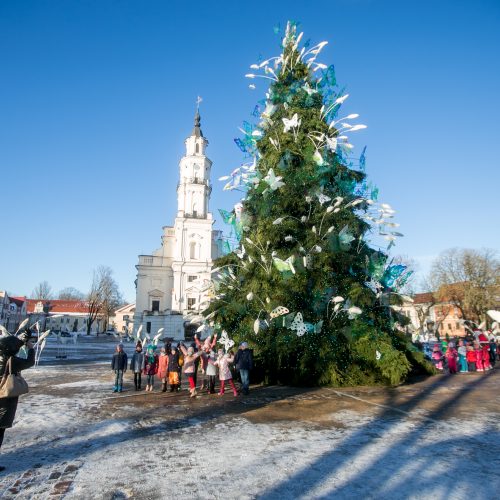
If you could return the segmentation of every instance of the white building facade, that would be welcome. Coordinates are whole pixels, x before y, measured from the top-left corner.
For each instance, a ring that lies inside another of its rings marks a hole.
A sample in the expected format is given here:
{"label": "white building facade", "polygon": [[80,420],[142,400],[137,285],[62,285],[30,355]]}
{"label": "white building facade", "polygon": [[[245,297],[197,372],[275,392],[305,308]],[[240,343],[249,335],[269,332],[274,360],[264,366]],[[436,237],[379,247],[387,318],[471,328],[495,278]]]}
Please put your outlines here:
{"label": "white building facade", "polygon": [[134,333],[142,324],[144,333],[155,335],[159,328],[164,328],[163,336],[181,340],[191,333],[201,312],[207,305],[210,298],[211,269],[214,261],[220,254],[218,241],[222,237],[221,232],[213,229],[214,220],[209,210],[209,203],[211,190],[210,175],[212,163],[205,154],[208,142],[201,132],[199,112],[196,112],[193,133],[185,140],[186,154],[179,162],[179,181],[177,189],[177,215],[173,226],[163,226],[162,245],[150,255],[140,255],[137,268],[136,291],[136,304],[134,316]]}

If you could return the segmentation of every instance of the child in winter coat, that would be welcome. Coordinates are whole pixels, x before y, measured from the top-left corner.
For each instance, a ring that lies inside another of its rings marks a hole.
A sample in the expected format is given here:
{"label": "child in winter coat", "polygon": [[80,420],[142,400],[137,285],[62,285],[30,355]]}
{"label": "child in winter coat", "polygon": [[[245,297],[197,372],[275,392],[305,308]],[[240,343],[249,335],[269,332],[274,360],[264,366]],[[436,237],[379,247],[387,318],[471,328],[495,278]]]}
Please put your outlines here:
{"label": "child in winter coat", "polygon": [[123,344],[119,343],[116,347],[116,351],[113,356],[111,366],[115,373],[115,383],[114,387],[113,392],[122,392],[123,379],[123,375],[127,369],[127,354],[123,350]]}
{"label": "child in winter coat", "polygon": [[463,340],[459,340],[459,346],[457,350],[458,354],[458,361],[459,369],[460,373],[464,373],[468,371],[466,355],[467,354],[467,350]]}
{"label": "child in winter coat", "polygon": [[168,363],[169,359],[165,347],[161,347],[160,354],[158,361],[158,372],[157,374],[160,379],[162,383],[162,392],[166,392],[167,388],[168,372]]}
{"label": "child in winter coat", "polygon": [[443,355],[439,347],[439,344],[435,344],[433,348],[432,357],[432,361],[437,370],[443,370]]}
{"label": "child in winter coat", "polygon": [[207,387],[208,389],[209,382],[207,370],[208,366],[209,355],[213,348],[215,347],[217,338],[217,334],[215,334],[212,339],[209,335],[202,343],[198,337],[195,333],[194,338],[198,350],[202,352],[201,356],[200,356],[202,372],[200,392]]}
{"label": "child in winter coat", "polygon": [[184,356],[184,372],[188,378],[190,389],[190,397],[194,397],[197,393],[195,380],[196,360],[200,357],[202,353],[201,351],[195,352],[193,347],[186,348],[183,344],[180,344],[180,348]]}
{"label": "child in winter coat", "polygon": [[178,391],[180,388],[180,381],[179,374],[180,370],[179,357],[179,353],[175,347],[171,347],[170,352],[168,355],[168,381],[170,385],[170,392]]}
{"label": "child in winter coat", "polygon": [[468,344],[467,348],[467,352],[466,356],[468,368],[469,373],[470,372],[475,372],[476,370],[476,353],[473,346]]}
{"label": "child in winter coat", "polygon": [[141,373],[143,369],[144,363],[144,354],[142,351],[142,344],[139,340],[136,345],[136,350],[133,355],[131,361],[130,368],[134,374],[134,385],[136,391],[141,389]]}
{"label": "child in winter coat", "polygon": [[489,343],[482,343],[481,346],[483,357],[483,365],[484,371],[487,371],[492,369],[491,362],[490,363]]}
{"label": "child in winter coat", "polygon": [[216,353],[212,350],[206,357],[207,359],[206,374],[208,378],[208,394],[215,394],[215,385],[217,374],[217,367],[215,363],[216,361]]}
{"label": "child in winter coat", "polygon": [[229,366],[234,360],[234,356],[230,353],[224,354],[224,350],[219,349],[218,353],[218,357],[214,364],[219,367],[219,371],[220,389],[219,396],[224,395],[225,384],[226,380],[230,385],[233,391],[234,396],[238,396],[238,393],[232,378],[232,374]]}
{"label": "child in winter coat", "polygon": [[451,374],[456,374],[457,372],[457,360],[458,354],[453,342],[449,342],[445,353],[447,360],[449,372]]}
{"label": "child in winter coat", "polygon": [[495,366],[497,357],[496,355],[497,347],[494,337],[490,337],[489,348],[490,362],[492,366]]}
{"label": "child in winter coat", "polygon": [[154,346],[150,344],[147,348],[145,357],[144,362],[144,373],[147,377],[147,384],[145,390],[151,392],[153,391],[154,385],[154,377],[158,370],[158,356],[155,352]]}
{"label": "child in winter coat", "polygon": [[479,342],[475,342],[474,345],[474,349],[476,356],[476,371],[480,372],[484,372],[483,356],[483,352]]}

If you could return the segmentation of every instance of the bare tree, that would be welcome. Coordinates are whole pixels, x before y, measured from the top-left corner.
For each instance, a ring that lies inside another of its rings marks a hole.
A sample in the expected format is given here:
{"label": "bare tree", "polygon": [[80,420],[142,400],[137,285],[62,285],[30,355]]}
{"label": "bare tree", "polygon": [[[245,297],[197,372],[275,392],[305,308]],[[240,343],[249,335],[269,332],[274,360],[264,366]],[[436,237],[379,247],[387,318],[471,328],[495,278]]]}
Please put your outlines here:
{"label": "bare tree", "polygon": [[486,318],[486,311],[498,307],[500,300],[500,262],[496,256],[496,252],[488,249],[478,250],[453,248],[445,251],[435,260],[431,268],[430,280],[440,301],[452,304],[459,308],[464,319],[479,321]]}
{"label": "bare tree", "polygon": [[67,287],[58,292],[58,299],[61,300],[80,300],[80,301],[84,300],[85,296],[82,292],[73,287]]}
{"label": "bare tree", "polygon": [[46,300],[51,299],[53,298],[52,289],[48,282],[46,281],[42,281],[36,286],[32,292],[31,297],[31,298],[36,299]]}
{"label": "bare tree", "polygon": [[94,273],[91,288],[87,297],[88,310],[87,323],[87,334],[89,335],[91,330],[92,324],[100,317],[104,319],[104,327],[106,328],[109,322],[110,317],[114,311],[122,302],[121,295],[119,291],[118,286],[113,277],[113,273],[112,269],[106,266],[100,266]]}

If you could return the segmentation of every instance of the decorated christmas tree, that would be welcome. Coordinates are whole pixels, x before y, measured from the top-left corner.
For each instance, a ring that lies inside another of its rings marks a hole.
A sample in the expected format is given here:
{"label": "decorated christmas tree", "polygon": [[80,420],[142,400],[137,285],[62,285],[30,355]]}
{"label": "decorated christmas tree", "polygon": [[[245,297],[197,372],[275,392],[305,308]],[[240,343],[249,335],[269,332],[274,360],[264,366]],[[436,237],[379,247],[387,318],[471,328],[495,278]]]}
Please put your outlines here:
{"label": "decorated christmas tree", "polygon": [[253,72],[246,76],[253,81],[271,82],[264,99],[255,107],[256,124],[244,123],[242,138],[234,140],[250,161],[223,178],[226,190],[242,190],[245,197],[230,212],[221,210],[222,217],[232,226],[233,244],[229,253],[217,261],[214,271],[214,298],[205,314],[206,322],[217,331],[225,330],[224,339],[248,340],[266,380],[292,384],[317,384],[336,385],[378,383],[400,383],[414,370],[430,370],[422,356],[396,327],[405,323],[390,306],[400,299],[398,291],[410,274],[403,264],[393,264],[387,252],[399,235],[391,206],[377,202],[377,190],[367,183],[364,171],[364,151],[358,159],[353,158],[349,135],[366,127],[354,124],[357,114],[342,116],[340,108],[349,95],[338,89],[333,67],[318,63],[317,58],[327,41],[311,47],[307,42],[301,46],[302,34],[289,22],[282,42],[283,54],[251,66]]}

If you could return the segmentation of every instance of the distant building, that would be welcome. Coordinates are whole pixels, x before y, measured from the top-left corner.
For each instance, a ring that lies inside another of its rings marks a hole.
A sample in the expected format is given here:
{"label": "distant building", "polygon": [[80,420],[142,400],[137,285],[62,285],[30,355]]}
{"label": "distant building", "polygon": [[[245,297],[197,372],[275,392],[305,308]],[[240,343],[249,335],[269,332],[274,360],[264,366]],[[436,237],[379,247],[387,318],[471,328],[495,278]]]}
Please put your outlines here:
{"label": "distant building", "polygon": [[412,297],[413,302],[407,301],[401,306],[393,306],[396,310],[407,317],[410,321],[408,328],[410,332],[426,331],[428,327],[434,329],[437,325],[439,334],[442,338],[447,334],[451,337],[462,337],[466,336],[466,331],[461,321],[463,317],[460,308],[451,302],[442,300],[440,301],[434,293],[429,292],[427,293],[417,293]]}
{"label": "distant building", "polygon": [[197,326],[193,323],[207,305],[211,280],[211,270],[213,262],[219,255],[218,241],[222,236],[221,232],[213,229],[214,220],[209,210],[209,202],[211,190],[210,173],[212,163],[205,154],[208,143],[201,130],[199,113],[197,111],[192,134],[185,140],[186,154],[179,162],[179,173],[180,177],[177,189],[178,210],[174,225],[163,227],[162,246],[150,255],[140,255],[137,268],[136,291],[136,305],[134,317],[134,332],[142,325],[144,333],[155,334],[160,328],[164,328],[164,336],[176,339],[183,339],[193,333]]}
{"label": "distant building", "polygon": [[4,291],[0,291],[0,325],[4,326],[10,333],[14,333],[18,329],[19,325],[26,317],[26,297],[11,297]]}
{"label": "distant building", "polygon": [[[30,318],[30,326],[38,321],[40,331],[50,329],[54,331],[59,331],[74,332],[86,330],[86,323],[88,316],[88,306],[85,301],[77,300],[36,299],[35,299],[26,299],[27,305],[27,313]],[[105,321],[101,318],[99,318],[93,323],[91,331],[94,333],[101,332]]]}
{"label": "distant building", "polygon": [[130,304],[126,304],[115,311],[113,316],[110,319],[110,325],[112,325],[116,332],[122,335],[131,334],[133,330],[135,308],[135,304],[134,303]]}

